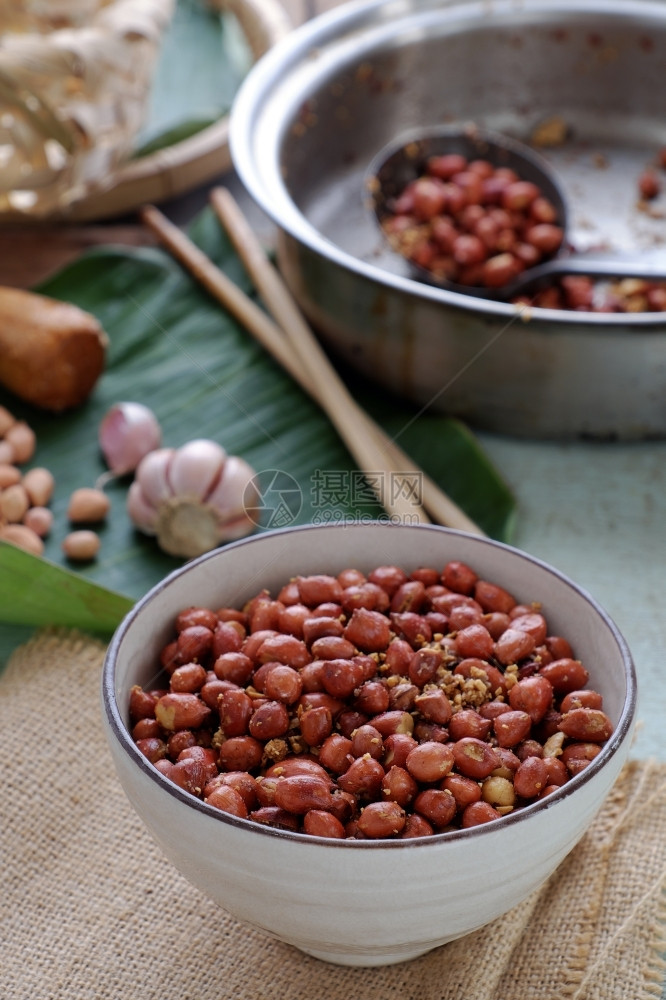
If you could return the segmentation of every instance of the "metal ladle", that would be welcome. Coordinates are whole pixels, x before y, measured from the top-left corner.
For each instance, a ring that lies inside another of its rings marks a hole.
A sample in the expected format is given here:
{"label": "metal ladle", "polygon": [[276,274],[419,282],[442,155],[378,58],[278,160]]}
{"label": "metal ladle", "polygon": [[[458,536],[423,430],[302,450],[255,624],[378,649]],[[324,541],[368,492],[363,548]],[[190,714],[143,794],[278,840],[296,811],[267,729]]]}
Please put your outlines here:
{"label": "metal ladle", "polygon": [[498,133],[471,125],[437,127],[403,135],[380,152],[373,160],[368,170],[366,185],[372,199],[374,211],[380,225],[391,215],[391,204],[411,181],[422,175],[428,157],[454,153],[460,154],[469,160],[484,158],[495,166],[512,168],[521,180],[532,181],[556,208],[558,224],[565,234],[560,250],[553,257],[525,270],[509,284],[496,288],[462,285],[436,276],[425,268],[408,261],[411,272],[418,280],[463,294],[489,299],[510,300],[548,284],[560,277],[574,274],[600,278],[639,278],[651,280],[666,280],[666,259],[663,254],[649,255],[637,259],[636,255],[613,252],[578,252],[567,249],[567,235],[568,212],[565,198],[556,175],[546,160],[523,143]]}

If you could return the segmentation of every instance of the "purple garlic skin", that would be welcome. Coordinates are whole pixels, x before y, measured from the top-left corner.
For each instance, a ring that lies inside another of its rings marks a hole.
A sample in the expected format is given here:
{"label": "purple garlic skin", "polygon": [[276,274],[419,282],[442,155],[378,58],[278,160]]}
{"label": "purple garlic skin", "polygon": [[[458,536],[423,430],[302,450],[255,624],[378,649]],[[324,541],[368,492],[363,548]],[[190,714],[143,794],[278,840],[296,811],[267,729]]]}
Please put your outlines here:
{"label": "purple garlic skin", "polygon": [[99,432],[99,444],[109,469],[114,475],[121,476],[134,471],[145,456],[159,447],[161,442],[161,428],[153,412],[143,404],[134,402],[122,402],[115,405],[107,412],[100,425]]}
{"label": "purple garlic skin", "polygon": [[128,493],[127,508],[130,517],[137,528],[146,534],[155,536],[160,547],[171,555],[192,559],[221,544],[250,534],[256,526],[247,511],[257,504],[258,495],[252,481],[256,473],[247,462],[237,456],[228,456],[224,448],[209,439],[196,439],[178,449],[164,448],[153,451],[141,460]]}

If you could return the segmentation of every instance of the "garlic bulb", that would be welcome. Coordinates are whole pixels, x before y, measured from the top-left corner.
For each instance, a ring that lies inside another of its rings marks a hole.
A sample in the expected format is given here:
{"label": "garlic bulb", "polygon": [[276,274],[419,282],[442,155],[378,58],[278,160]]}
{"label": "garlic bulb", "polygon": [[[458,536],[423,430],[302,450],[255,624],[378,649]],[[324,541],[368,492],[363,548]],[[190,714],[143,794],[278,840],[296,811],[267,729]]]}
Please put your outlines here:
{"label": "garlic bulb", "polygon": [[137,468],[135,478],[128,492],[127,507],[130,518],[139,530],[156,537],[161,548],[171,555],[193,558],[223,543],[249,534],[255,527],[246,510],[256,505],[258,494],[252,482],[255,472],[243,459],[228,455],[220,445],[211,440],[199,439],[190,442],[178,449],[162,448],[145,455]]}

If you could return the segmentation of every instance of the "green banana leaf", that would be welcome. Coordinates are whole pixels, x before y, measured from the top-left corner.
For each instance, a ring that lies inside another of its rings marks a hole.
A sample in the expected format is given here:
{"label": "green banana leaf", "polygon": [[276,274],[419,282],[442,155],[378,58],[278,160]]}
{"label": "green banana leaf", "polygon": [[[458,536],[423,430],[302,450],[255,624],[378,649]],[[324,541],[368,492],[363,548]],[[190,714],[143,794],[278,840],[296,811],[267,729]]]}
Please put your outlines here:
{"label": "green banana leaf", "polygon": [[252,61],[249,47],[232,15],[214,11],[202,0],[178,0],[172,20],[163,38],[151,91],[146,124],[137,140],[136,156],[143,156],[179,142],[212,124],[229,112],[234,96]]}
{"label": "green banana leaf", "polygon": [[77,573],[30,554],[8,543],[0,541],[0,604],[11,609],[14,621],[20,625],[52,625],[55,619],[58,625],[76,627],[102,633],[112,632],[122,618],[133,606],[133,600],[96,584]]}
{"label": "green banana leaf", "polygon": [[[6,391],[0,392],[0,401],[35,429],[39,446],[30,465],[48,466],[57,480],[53,502],[54,528],[46,543],[47,572],[41,560],[7,553],[10,546],[0,546],[0,642],[0,658],[24,632],[14,632],[10,625],[67,624],[104,632],[112,631],[130,604],[182,562],[160,551],[154,540],[133,529],[124,505],[130,479],[113,480],[106,486],[112,512],[100,528],[101,552],[94,562],[76,567],[67,563],[60,546],[69,528],[65,511],[73,489],[92,485],[107,470],[98,443],[98,426],[109,407],[122,400],[143,401],[153,409],[163,428],[163,444],[176,447],[194,438],[209,437],[221,442],[229,453],[243,456],[260,475],[267,499],[258,529],[347,517],[379,517],[383,512],[368,494],[350,456],[324,414],[255,341],[166,253],[155,249],[130,250],[108,247],[89,252],[37,290],[75,303],[97,316],[110,337],[106,369],[89,400],[78,410],[55,417],[20,402]],[[357,379],[352,388],[356,396],[393,435],[406,426],[399,443],[491,537],[508,540],[514,515],[513,496],[468,429],[457,421],[429,413],[414,420],[414,409]],[[207,209],[194,222],[190,235],[243,289],[252,292],[248,278],[213,214]],[[77,590],[73,604],[71,572],[103,591]],[[287,497],[286,519],[280,519],[278,499]]]}

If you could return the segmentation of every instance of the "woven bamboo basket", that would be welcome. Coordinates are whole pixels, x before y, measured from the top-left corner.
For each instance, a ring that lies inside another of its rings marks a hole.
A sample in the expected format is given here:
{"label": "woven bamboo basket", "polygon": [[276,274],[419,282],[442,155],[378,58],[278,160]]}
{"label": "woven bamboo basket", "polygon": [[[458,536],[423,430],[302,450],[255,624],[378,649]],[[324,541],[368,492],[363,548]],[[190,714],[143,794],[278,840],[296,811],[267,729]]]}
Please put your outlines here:
{"label": "woven bamboo basket", "polygon": [[[135,140],[145,120],[151,83],[163,35],[171,19],[174,0],[0,0],[0,222],[42,219],[76,221],[100,220],[127,212],[146,201],[158,202],[189,190],[225,171],[230,166],[227,116],[180,143],[136,160],[132,159]],[[236,17],[255,60],[288,31],[290,26],[279,0],[207,0],[210,7]]]}

